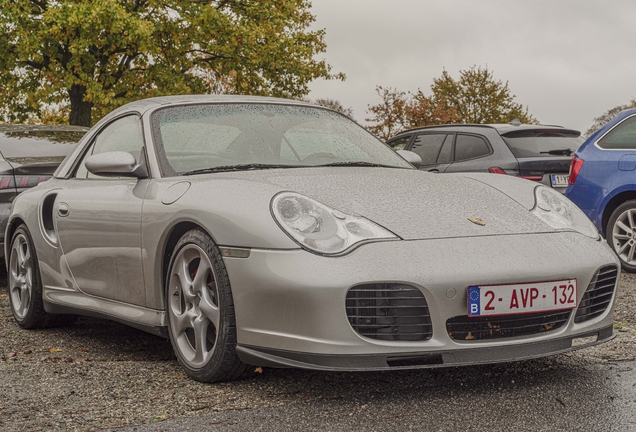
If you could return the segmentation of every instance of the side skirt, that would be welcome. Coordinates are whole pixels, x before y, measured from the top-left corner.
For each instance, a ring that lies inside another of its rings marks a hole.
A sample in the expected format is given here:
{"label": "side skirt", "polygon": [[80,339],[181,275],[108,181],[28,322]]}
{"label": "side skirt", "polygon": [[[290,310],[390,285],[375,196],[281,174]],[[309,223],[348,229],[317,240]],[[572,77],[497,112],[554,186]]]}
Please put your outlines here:
{"label": "side skirt", "polygon": [[162,311],[87,295],[78,291],[55,287],[45,286],[43,290],[43,300],[45,312],[53,314],[71,314],[112,320],[164,338],[168,338],[166,312]]}

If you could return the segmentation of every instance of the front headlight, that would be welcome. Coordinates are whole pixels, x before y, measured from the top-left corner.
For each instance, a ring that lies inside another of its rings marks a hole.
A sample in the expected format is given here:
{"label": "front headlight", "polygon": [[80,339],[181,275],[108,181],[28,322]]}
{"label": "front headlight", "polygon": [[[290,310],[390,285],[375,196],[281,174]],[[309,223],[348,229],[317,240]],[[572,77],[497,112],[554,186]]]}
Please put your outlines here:
{"label": "front headlight", "polygon": [[326,255],[334,255],[343,253],[359,243],[377,240],[399,239],[396,235],[376,224],[362,217],[346,214],[305,196],[290,192],[284,192],[275,196],[272,201],[271,208],[273,216],[283,230],[302,247],[310,251]]}
{"label": "front headlight", "polygon": [[595,226],[583,212],[572,202],[562,194],[546,186],[537,186],[535,189],[535,206],[532,211],[537,217],[552,227],[558,230],[574,230],[591,238],[598,239],[599,234]]}

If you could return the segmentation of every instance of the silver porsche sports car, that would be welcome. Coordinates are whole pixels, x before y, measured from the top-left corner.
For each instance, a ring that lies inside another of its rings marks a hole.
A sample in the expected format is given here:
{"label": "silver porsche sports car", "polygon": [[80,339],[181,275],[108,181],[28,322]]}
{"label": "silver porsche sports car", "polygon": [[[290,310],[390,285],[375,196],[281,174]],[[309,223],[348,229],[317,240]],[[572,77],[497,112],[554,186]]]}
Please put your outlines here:
{"label": "silver porsche sports car", "polygon": [[619,270],[618,261],[586,216],[561,194],[548,187],[509,176],[486,174],[435,175],[412,168],[410,152],[399,155],[344,115],[303,102],[253,97],[180,96],[142,100],[119,108],[96,124],[62,163],[52,179],[16,197],[5,235],[10,297],[14,317],[24,329],[71,322],[76,315],[102,316],[169,338],[179,361],[191,378],[203,381],[231,380],[241,375],[248,365],[333,370],[382,370],[491,363],[540,357],[612,340],[612,311]]}

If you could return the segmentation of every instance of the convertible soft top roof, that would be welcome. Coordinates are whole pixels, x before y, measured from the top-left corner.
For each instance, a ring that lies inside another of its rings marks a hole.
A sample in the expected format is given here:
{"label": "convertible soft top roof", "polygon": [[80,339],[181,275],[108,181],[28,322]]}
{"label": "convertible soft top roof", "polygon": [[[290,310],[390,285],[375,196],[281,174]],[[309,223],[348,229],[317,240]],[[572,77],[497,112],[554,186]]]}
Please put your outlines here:
{"label": "convertible soft top roof", "polygon": [[127,111],[133,109],[143,112],[149,109],[155,108],[159,106],[170,105],[198,103],[253,103],[290,104],[304,106],[317,106],[309,102],[280,98],[256,96],[236,95],[176,95],[174,96],[166,96],[143,99],[129,103],[118,108],[110,113],[109,117],[122,111]]}

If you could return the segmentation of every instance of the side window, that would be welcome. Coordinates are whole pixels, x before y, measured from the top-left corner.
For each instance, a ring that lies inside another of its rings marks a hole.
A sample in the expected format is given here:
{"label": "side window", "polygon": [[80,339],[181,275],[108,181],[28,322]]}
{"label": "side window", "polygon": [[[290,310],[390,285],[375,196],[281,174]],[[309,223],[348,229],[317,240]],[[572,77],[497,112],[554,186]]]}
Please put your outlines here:
{"label": "side window", "polygon": [[452,163],[452,155],[454,135],[450,134],[446,138],[443,145],[438,157],[437,164],[447,164]]}
{"label": "side window", "polygon": [[139,162],[144,144],[140,118],[134,115],[124,117],[113,122],[100,132],[94,140],[79,166],[76,172],[75,178],[105,178],[94,175],[88,172],[85,166],[85,159],[92,155],[110,151],[122,151],[129,152]]}
{"label": "side window", "polygon": [[411,136],[404,136],[406,137],[401,137],[386,143],[394,150],[403,150],[406,146],[410,140]]}
{"label": "side window", "polygon": [[636,116],[629,117],[613,129],[598,142],[599,147],[606,149],[636,149]]}
{"label": "side window", "polygon": [[455,161],[459,161],[477,158],[489,155],[491,152],[490,147],[484,139],[480,137],[472,135],[463,135],[459,134],[456,139],[455,148]]}
{"label": "side window", "polygon": [[418,154],[422,160],[422,165],[431,165],[437,163],[438,156],[447,135],[445,134],[423,134],[417,136],[413,145],[412,151]]}

